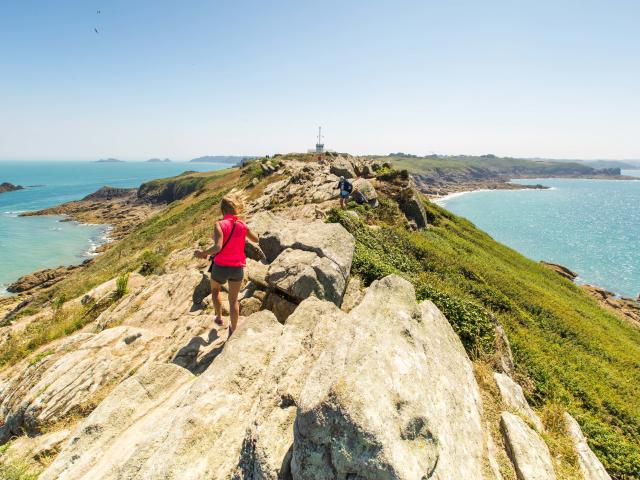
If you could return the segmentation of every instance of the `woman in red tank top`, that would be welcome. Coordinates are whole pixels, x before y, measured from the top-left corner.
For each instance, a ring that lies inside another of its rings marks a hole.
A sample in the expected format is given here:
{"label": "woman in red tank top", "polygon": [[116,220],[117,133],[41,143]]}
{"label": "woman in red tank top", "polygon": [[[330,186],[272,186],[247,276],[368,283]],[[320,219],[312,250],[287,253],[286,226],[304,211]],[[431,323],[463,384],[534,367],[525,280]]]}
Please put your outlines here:
{"label": "woman in red tank top", "polygon": [[239,217],[243,208],[242,202],[236,197],[230,195],[224,197],[221,201],[220,207],[224,218],[216,223],[213,236],[214,246],[204,251],[196,251],[195,256],[201,258],[213,257],[211,266],[209,270],[211,274],[211,285],[213,301],[216,316],[214,322],[222,327],[220,292],[223,284],[228,283],[228,290],[230,321],[230,334],[236,330],[239,314],[239,307],[238,296],[244,276],[244,267],[246,266],[245,243],[246,238],[254,242],[258,242],[258,236],[249,230],[247,226]]}

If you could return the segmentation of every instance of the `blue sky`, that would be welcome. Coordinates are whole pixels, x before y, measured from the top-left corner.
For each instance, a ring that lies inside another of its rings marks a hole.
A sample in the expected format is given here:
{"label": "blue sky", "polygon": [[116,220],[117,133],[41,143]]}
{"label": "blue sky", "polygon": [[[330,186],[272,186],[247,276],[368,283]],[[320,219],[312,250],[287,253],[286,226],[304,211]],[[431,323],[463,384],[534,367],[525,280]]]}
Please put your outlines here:
{"label": "blue sky", "polygon": [[159,156],[184,159],[207,154],[267,154],[312,148],[318,124],[324,127],[328,148],[355,153],[459,153],[570,158],[640,158],[640,1],[496,1],[348,1],[227,1],[103,0],[62,1],[0,0],[0,159],[92,159],[108,156],[134,160]]}

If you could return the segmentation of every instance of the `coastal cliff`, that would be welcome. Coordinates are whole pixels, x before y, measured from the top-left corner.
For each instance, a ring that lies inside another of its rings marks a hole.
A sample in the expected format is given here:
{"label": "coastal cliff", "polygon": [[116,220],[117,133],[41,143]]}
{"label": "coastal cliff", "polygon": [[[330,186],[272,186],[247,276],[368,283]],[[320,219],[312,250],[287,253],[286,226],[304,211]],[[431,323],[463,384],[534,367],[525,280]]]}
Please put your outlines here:
{"label": "coastal cliff", "polygon": [[[105,192],[84,202],[123,201],[153,205],[153,209],[98,258],[30,298],[0,326],[0,433],[2,468],[38,473],[40,479],[74,478],[365,479],[602,479],[640,476],[640,447],[619,422],[632,426],[639,421],[632,395],[635,379],[626,366],[640,352],[638,331],[621,322],[572,284],[492,240],[465,221],[423,199],[408,175],[381,162],[329,153],[318,160],[315,155],[286,155],[244,163],[244,167],[203,174],[189,173],[126,192]],[[240,293],[242,316],[238,330],[229,338],[227,329],[213,325],[206,262],[193,258],[193,250],[209,241],[219,199],[230,190],[245,196],[248,225],[261,237],[258,245],[247,245],[247,280]],[[347,212],[337,208],[336,181],[345,172],[370,201],[367,205],[350,204]]]}
{"label": "coastal cliff", "polygon": [[513,179],[532,178],[576,178],[634,180],[634,178],[622,175],[620,167],[596,168],[583,163],[548,160],[536,160],[498,157],[493,155],[477,156],[446,156],[432,155],[423,157],[398,153],[383,157],[373,157],[377,160],[386,160],[398,168],[408,170],[412,175],[419,189],[428,197],[437,197],[457,192],[485,189],[542,189],[547,187],[540,185],[522,185],[509,182]]}

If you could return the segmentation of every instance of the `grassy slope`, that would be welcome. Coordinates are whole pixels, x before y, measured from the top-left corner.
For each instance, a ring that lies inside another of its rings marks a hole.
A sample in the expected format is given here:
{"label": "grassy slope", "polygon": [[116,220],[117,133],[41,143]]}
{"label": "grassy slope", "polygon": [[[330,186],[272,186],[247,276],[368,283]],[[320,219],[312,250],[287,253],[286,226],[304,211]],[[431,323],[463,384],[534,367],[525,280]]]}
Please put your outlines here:
{"label": "grassy slope", "polygon": [[[603,309],[573,284],[494,240],[468,222],[427,201],[426,205],[433,225],[424,232],[409,232],[400,227],[384,226],[380,229],[372,229],[340,211],[331,215],[357,237],[354,271],[369,281],[391,273],[400,273],[412,281],[422,298],[431,298],[445,312],[469,349],[486,347],[488,342],[478,341],[478,337],[487,335],[486,313],[492,313],[504,326],[511,342],[520,376],[531,384],[528,395],[532,403],[539,407],[561,403],[578,419],[593,448],[610,472],[617,478],[640,478],[640,331]],[[387,211],[382,217],[394,218]],[[379,224],[385,223],[369,218]]]}
{"label": "grassy slope", "polygon": [[413,173],[422,174],[434,173],[439,170],[444,171],[461,171],[476,169],[484,169],[496,173],[510,173],[516,170],[526,175],[546,175],[559,174],[568,170],[588,175],[593,169],[586,165],[567,162],[535,161],[524,159],[498,157],[494,158],[487,158],[472,156],[438,157],[434,156],[422,157],[404,157],[392,156],[390,157],[378,157],[382,161],[391,161],[395,167],[408,170]]}

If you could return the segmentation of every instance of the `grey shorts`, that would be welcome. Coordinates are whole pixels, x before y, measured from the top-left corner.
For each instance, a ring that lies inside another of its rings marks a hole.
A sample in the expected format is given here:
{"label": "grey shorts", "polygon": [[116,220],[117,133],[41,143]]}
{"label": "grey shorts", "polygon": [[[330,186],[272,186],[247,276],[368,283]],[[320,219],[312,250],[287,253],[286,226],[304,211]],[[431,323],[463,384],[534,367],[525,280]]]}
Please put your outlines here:
{"label": "grey shorts", "polygon": [[242,281],[244,277],[244,267],[229,267],[217,265],[213,262],[209,270],[211,274],[211,279],[215,281],[220,284],[223,284],[229,281],[235,282]]}

